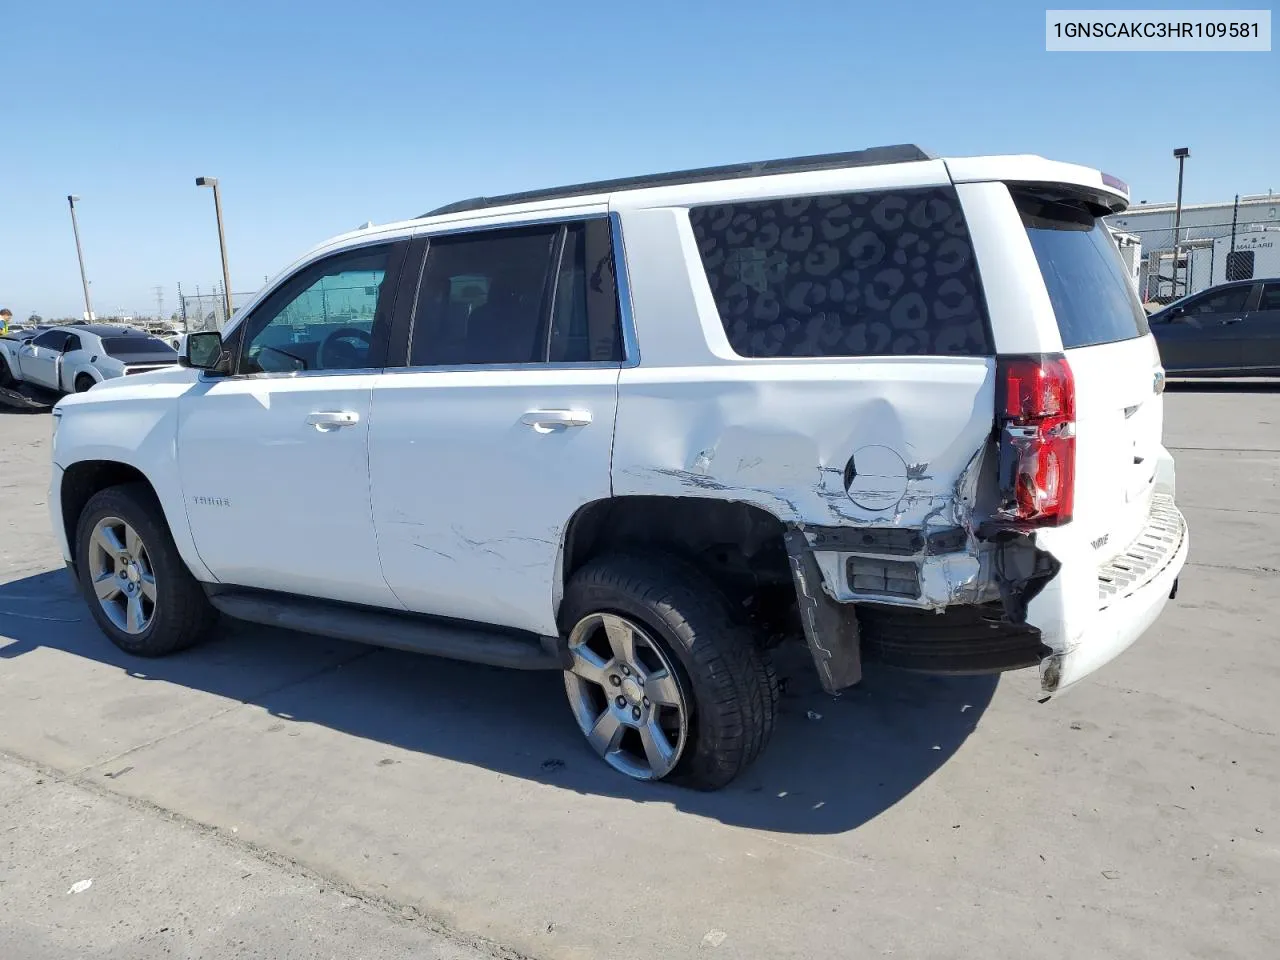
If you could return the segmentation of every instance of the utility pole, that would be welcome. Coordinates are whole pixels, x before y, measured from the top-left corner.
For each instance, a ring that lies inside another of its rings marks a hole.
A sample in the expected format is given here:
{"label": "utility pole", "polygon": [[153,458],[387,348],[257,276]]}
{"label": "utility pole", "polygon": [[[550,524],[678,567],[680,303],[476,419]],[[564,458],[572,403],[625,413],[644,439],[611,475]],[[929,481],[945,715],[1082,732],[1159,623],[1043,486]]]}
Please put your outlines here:
{"label": "utility pole", "polygon": [[156,316],[158,321],[163,321],[164,317],[163,314],[164,288],[161,284],[153,287],[155,295],[157,308],[157,314]]}
{"label": "utility pole", "polygon": [[1235,248],[1237,229],[1239,198],[1238,193],[1235,197],[1233,208],[1233,216],[1231,230],[1230,251],[1231,255],[1235,253]]}
{"label": "utility pole", "polygon": [[89,284],[86,273],[75,208],[75,204],[80,198],[74,195],[68,195],[67,199],[69,204],[71,216],[84,295],[86,314],[86,322],[92,322],[94,318],[91,302]]}
{"label": "utility pole", "polygon": [[1174,148],[1173,155],[1178,161],[1178,179],[1173,244],[1172,293],[1173,297],[1177,299],[1178,253],[1180,238],[1180,222],[1182,206],[1183,180],[1185,160],[1190,156],[1189,148],[1185,147]]}
{"label": "utility pole", "polygon": [[197,186],[212,186],[214,199],[223,273],[223,290],[225,309],[223,324],[230,320],[232,312],[231,289],[221,202],[219,185],[217,177],[197,177],[195,181]]}

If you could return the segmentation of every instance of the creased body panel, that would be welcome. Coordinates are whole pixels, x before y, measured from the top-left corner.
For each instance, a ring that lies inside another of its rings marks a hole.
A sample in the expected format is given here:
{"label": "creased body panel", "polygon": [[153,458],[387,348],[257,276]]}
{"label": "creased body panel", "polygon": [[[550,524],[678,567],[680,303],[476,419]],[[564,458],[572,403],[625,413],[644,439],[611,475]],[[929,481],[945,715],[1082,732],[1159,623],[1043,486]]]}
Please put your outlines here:
{"label": "creased body panel", "polygon": [[[928,532],[969,527],[974,493],[992,423],[994,368],[990,359],[909,357],[830,361],[771,362],[740,361],[696,369],[644,368],[622,370],[613,476],[616,495],[699,496],[752,503],[786,522],[809,527],[901,528]],[[926,560],[918,591],[851,590],[848,559],[880,552],[814,543],[829,593],[840,599],[875,597],[903,605],[937,607],[956,601],[978,578],[976,549],[967,535],[958,553]]]}

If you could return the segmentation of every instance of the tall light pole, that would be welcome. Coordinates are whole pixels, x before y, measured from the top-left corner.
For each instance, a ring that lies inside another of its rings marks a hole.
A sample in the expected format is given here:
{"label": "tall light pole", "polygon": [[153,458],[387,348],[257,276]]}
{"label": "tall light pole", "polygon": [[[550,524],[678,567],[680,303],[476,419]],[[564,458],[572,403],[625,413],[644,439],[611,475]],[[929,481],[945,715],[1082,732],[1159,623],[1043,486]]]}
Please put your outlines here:
{"label": "tall light pole", "polygon": [[92,308],[89,288],[78,228],[75,206],[80,197],[75,195],[68,195],[67,199],[69,204],[71,216],[84,295],[86,314],[86,322],[92,322],[94,318]]}
{"label": "tall light pole", "polygon": [[222,213],[218,180],[214,177],[197,177],[195,181],[197,186],[212,186],[222,262],[224,303],[225,308],[224,323],[230,320],[232,311],[232,298]]}
{"label": "tall light pole", "polygon": [[1173,244],[1172,295],[1177,299],[1178,253],[1180,238],[1180,224],[1182,205],[1183,179],[1185,161],[1190,155],[1189,148],[1185,147],[1174,148],[1173,155],[1178,161],[1178,177]]}

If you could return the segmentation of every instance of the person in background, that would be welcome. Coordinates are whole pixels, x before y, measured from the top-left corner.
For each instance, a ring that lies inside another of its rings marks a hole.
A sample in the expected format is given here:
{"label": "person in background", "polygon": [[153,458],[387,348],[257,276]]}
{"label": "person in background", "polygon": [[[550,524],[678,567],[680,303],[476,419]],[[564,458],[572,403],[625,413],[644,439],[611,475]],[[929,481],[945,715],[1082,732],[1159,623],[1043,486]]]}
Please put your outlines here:
{"label": "person in background", "polygon": [[7,308],[0,308],[0,336],[7,336],[9,331],[8,328],[12,318],[12,312]]}

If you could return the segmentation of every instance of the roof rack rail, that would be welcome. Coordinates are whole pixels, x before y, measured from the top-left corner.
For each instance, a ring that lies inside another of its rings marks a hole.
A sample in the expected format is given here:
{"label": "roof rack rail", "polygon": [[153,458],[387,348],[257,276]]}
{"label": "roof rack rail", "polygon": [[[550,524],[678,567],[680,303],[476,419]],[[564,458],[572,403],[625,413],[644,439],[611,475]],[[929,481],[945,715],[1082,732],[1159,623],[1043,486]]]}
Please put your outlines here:
{"label": "roof rack rail", "polygon": [[479,197],[450,203],[422,214],[420,218],[472,211],[498,206],[653,187],[752,177],[775,174],[807,172],[853,167],[936,160],[936,155],[914,144],[902,144],[867,148],[859,151],[824,154],[708,167],[576,184],[553,188],[534,190],[489,197]]}

